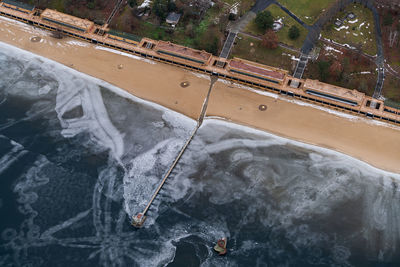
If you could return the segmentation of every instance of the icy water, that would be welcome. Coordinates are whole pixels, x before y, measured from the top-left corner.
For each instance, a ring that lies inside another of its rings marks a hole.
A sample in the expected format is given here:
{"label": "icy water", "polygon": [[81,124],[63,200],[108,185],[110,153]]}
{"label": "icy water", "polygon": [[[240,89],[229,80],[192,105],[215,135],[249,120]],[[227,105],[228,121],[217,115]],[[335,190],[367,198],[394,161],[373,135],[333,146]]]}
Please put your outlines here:
{"label": "icy water", "polygon": [[[148,219],[142,229],[136,230],[130,226],[130,217],[143,209],[155,188],[195,125],[194,121],[176,113],[135,98],[112,86],[20,50],[0,43],[0,266],[321,266],[400,266],[400,207],[399,176],[377,170],[347,156],[295,142],[225,122],[207,119],[177,166],[148,214]],[[228,254],[222,258],[212,251],[215,241],[224,236],[228,237]]]}

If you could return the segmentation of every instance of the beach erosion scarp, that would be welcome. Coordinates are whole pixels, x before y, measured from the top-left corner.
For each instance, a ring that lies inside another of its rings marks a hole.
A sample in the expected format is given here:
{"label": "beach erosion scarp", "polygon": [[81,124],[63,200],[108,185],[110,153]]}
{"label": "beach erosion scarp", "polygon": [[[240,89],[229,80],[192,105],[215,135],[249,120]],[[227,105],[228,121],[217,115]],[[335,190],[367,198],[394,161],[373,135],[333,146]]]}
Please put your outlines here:
{"label": "beach erosion scarp", "polygon": [[[393,172],[400,173],[400,128],[391,125],[323,108],[299,101],[254,89],[222,80],[218,80],[212,89],[205,117],[221,118],[225,120],[259,129],[281,136],[307,143],[338,151],[366,162],[378,168]],[[55,39],[47,32],[22,23],[0,17],[0,41],[55,61],[74,69],[110,83],[136,96],[176,111],[194,119],[198,119],[210,85],[210,77],[202,74],[197,74],[181,68],[160,63],[155,64],[151,61],[76,40],[68,37],[61,39]],[[40,37],[33,41],[31,37]],[[264,108],[260,109],[261,104]]]}

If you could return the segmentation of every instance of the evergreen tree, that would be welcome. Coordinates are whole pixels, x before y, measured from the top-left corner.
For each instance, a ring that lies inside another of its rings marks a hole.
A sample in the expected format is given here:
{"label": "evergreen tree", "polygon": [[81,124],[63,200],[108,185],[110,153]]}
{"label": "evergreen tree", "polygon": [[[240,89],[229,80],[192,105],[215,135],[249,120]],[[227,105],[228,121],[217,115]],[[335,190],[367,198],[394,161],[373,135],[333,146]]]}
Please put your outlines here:
{"label": "evergreen tree", "polygon": [[258,28],[264,31],[268,29],[271,29],[273,25],[273,19],[272,14],[268,11],[265,11],[258,13],[255,19],[256,24]]}

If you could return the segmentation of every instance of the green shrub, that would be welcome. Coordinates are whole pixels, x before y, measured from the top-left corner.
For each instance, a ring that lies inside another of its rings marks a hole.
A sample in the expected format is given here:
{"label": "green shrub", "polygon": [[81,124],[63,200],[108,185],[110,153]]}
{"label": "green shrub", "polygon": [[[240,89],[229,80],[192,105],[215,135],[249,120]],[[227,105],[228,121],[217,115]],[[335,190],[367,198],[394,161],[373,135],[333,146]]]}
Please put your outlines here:
{"label": "green shrub", "polygon": [[300,30],[294,25],[290,27],[288,35],[289,35],[289,38],[293,40],[298,39],[298,38],[300,35]]}

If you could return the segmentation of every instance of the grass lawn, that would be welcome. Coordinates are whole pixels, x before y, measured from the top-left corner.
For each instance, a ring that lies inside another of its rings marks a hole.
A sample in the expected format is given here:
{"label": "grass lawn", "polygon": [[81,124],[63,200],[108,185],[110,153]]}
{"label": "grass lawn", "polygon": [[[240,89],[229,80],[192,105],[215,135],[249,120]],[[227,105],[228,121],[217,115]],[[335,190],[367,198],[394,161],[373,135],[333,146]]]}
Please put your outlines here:
{"label": "grass lawn", "polygon": [[[298,23],[291,17],[276,5],[272,5],[266,10],[270,11],[275,20],[280,20],[284,24],[283,28],[278,31],[277,34],[280,42],[284,43],[290,46],[300,49],[302,46],[307,34],[307,30]],[[246,26],[245,32],[251,33],[253,35],[260,36],[264,34],[264,32],[258,28],[254,19]],[[300,31],[300,37],[295,40],[290,39],[288,35],[289,34],[289,30],[292,25],[294,25],[298,27]]]}
{"label": "grass lawn", "polygon": [[269,49],[262,46],[261,41],[250,37],[239,35],[238,41],[236,45],[235,45],[231,54],[231,57],[237,57],[267,65],[277,67],[291,71],[293,67],[293,60],[291,60],[291,55],[298,57],[299,55],[294,52],[288,50],[280,47],[276,49]]}
{"label": "grass lawn", "polygon": [[322,37],[327,38],[339,43],[344,44],[348,44],[352,46],[357,46],[361,47],[364,52],[370,55],[375,55],[377,52],[374,24],[373,15],[369,9],[365,8],[361,5],[354,4],[347,7],[344,11],[339,13],[336,18],[344,18],[349,12],[353,12],[357,16],[354,20],[350,21],[346,20],[341,27],[338,28],[333,25],[333,22],[327,24],[322,32]]}
{"label": "grass lawn", "polygon": [[279,2],[306,23],[311,25],[316,21],[320,14],[321,14],[335,2],[335,0],[279,0]]}

